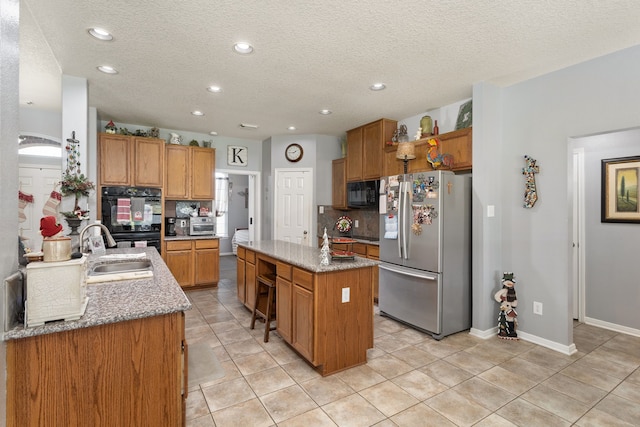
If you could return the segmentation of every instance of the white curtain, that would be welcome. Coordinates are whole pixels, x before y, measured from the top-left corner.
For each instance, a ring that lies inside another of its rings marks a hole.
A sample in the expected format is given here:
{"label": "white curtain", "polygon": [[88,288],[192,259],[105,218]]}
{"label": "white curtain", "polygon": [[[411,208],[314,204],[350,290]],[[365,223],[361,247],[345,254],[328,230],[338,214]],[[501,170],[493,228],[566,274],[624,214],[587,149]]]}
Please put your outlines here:
{"label": "white curtain", "polygon": [[216,208],[216,216],[223,216],[227,213],[229,200],[229,181],[228,177],[218,177],[216,173],[216,198],[215,202]]}

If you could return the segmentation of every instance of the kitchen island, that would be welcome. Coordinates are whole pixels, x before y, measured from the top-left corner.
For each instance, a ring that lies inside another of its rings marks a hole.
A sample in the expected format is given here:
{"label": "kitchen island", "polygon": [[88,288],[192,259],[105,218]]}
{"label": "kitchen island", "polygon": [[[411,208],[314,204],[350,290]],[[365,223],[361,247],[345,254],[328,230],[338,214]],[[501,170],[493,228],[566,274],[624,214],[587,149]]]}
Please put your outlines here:
{"label": "kitchen island", "polygon": [[345,259],[335,259],[327,266],[320,265],[320,249],[282,241],[259,241],[238,244],[238,297],[251,311],[255,303],[257,276],[276,276],[276,329],[279,335],[323,375],[328,375],[366,362],[367,349],[373,348],[373,296],[372,292],[374,272],[378,262],[357,256]]}
{"label": "kitchen island", "polygon": [[[7,425],[63,425],[67,426],[94,425],[184,425],[187,376],[185,370],[187,357],[184,333],[184,311],[192,307],[155,248],[107,249],[109,255],[143,253],[153,264],[153,277],[149,278],[90,284],[85,291],[89,299],[84,315],[79,320],[50,322],[33,328],[16,327],[5,333],[7,353]],[[89,267],[97,260],[97,255],[89,255]]]}

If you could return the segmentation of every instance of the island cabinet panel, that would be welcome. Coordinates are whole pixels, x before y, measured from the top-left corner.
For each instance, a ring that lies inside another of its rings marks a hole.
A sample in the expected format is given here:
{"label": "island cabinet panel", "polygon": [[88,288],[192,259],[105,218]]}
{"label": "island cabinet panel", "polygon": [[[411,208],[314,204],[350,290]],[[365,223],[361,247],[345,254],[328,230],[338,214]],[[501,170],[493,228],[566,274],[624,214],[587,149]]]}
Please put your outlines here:
{"label": "island cabinet panel", "polygon": [[317,361],[314,357],[314,297],[313,292],[301,286],[294,284],[292,291],[291,301],[293,318],[292,323],[292,328],[291,345],[305,358],[317,365]]}
{"label": "island cabinet panel", "polygon": [[184,325],[183,312],[169,314],[7,341],[7,426],[184,426],[183,406],[187,388],[184,354]]}
{"label": "island cabinet panel", "polygon": [[248,309],[253,310],[255,304],[256,290],[256,273],[255,256],[255,252],[248,250],[246,251],[245,270],[245,305]]}
{"label": "island cabinet panel", "polygon": [[245,283],[246,279],[245,274],[245,248],[241,247],[237,247],[237,293],[239,301],[244,304],[246,302],[246,298],[245,291],[246,287]]}
{"label": "island cabinet panel", "polygon": [[277,261],[276,299],[276,327],[277,331],[284,340],[288,342],[292,341],[292,294],[292,268],[290,265]]}

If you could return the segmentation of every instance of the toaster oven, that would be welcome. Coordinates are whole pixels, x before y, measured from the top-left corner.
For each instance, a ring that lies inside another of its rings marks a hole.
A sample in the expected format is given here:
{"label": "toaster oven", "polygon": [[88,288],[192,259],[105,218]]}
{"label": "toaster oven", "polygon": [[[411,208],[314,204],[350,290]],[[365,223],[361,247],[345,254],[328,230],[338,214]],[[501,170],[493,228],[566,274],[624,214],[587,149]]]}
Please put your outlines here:
{"label": "toaster oven", "polygon": [[195,236],[200,236],[215,235],[216,230],[216,226],[215,217],[191,217],[190,219],[189,234]]}

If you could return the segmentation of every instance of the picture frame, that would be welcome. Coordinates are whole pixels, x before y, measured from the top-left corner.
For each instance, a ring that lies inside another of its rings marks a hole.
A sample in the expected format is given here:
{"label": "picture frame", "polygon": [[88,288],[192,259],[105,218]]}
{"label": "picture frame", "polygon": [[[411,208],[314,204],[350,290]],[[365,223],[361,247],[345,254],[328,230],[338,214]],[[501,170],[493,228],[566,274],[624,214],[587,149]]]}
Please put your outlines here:
{"label": "picture frame", "polygon": [[605,159],[602,160],[601,178],[602,182],[601,189],[602,196],[601,217],[601,222],[616,223],[640,223],[640,212],[638,201],[640,195],[639,191],[640,167],[640,156]]}
{"label": "picture frame", "polygon": [[89,239],[89,243],[91,251],[93,254],[97,254],[102,255],[106,254],[106,250],[102,236],[101,235],[99,236],[90,236]]}

